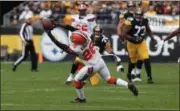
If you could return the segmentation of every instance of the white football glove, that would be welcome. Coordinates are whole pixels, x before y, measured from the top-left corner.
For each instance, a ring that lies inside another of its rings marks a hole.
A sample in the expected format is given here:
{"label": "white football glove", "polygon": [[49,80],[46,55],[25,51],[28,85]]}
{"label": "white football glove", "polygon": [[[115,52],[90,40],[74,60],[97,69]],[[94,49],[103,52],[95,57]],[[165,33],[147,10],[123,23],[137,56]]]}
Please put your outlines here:
{"label": "white football glove", "polygon": [[122,65],[118,65],[120,66],[117,66],[117,72],[124,72],[124,69]]}
{"label": "white football glove", "polygon": [[164,44],[165,41],[163,40],[159,41],[158,42],[155,46],[156,48],[161,47],[162,48]]}

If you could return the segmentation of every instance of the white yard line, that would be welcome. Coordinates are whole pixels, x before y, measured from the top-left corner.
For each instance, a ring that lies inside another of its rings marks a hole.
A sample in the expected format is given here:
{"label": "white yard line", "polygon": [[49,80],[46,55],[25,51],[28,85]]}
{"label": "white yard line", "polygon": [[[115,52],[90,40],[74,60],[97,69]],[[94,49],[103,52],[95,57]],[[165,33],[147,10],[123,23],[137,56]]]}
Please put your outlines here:
{"label": "white yard line", "polygon": [[[84,91],[93,90],[103,92],[115,93],[116,92],[125,93],[129,92],[129,90],[123,87],[114,86],[106,87],[102,87],[98,88],[98,87],[89,86],[84,88],[86,90]],[[30,89],[22,91],[16,90],[14,89],[13,91],[12,89],[8,91],[8,89],[4,89],[5,90],[7,91],[3,91],[3,88],[1,91],[1,94],[11,94],[19,92],[29,93],[34,92],[42,92],[40,91],[49,92],[62,91],[61,87],[56,87],[58,88],[42,88]],[[140,88],[149,88],[148,86],[144,86],[140,85],[142,86],[137,86],[140,92],[139,93],[143,94],[148,93],[140,90],[142,89]],[[164,85],[162,85],[158,86],[160,85],[156,86],[159,88],[168,88],[168,86]],[[68,90],[66,91],[71,90],[72,90],[73,86],[67,86],[67,88],[63,90]],[[151,93],[153,92],[148,92],[150,93]]]}
{"label": "white yard line", "polygon": [[[10,94],[20,92],[26,92],[24,93],[28,92],[26,93],[36,92],[40,92],[42,91],[47,92],[51,92],[60,91],[63,89],[57,88],[44,88],[42,89],[33,89],[22,91],[17,90],[9,91],[5,91],[3,92],[2,90],[1,94]],[[129,89],[128,91],[125,87],[124,90],[120,90],[116,89],[112,90],[113,89],[97,89],[94,91],[108,92],[114,93],[115,92],[120,92],[124,93],[129,92]],[[94,90],[94,88],[87,88],[89,89],[84,89],[88,91],[89,90]],[[145,92],[139,92],[142,93],[147,93]],[[64,90],[68,90],[70,89],[66,89]],[[71,88],[70,90],[72,90]]]}
{"label": "white yard line", "polygon": [[[41,106],[42,105],[42,106],[46,105],[51,106],[56,106],[60,108],[63,107],[67,107],[65,108],[70,107],[74,106],[72,107],[74,108],[78,108],[79,110],[80,106],[82,108],[101,108],[105,109],[103,108],[108,109],[106,108],[115,109],[121,109],[125,107],[121,107],[111,106],[113,107],[109,106],[95,105],[80,104],[76,103],[71,103],[73,104],[71,105],[67,105],[55,104],[18,104],[8,103],[4,103],[0,105],[3,106],[24,106],[22,107],[27,106]],[[76,106],[73,105],[74,104],[76,104]]]}
{"label": "white yard line", "polygon": [[[39,111],[40,109],[38,107],[46,105],[47,106],[56,106],[54,107],[59,108],[60,111],[62,107],[66,108],[70,108],[77,109],[86,108],[88,111],[88,108],[94,108],[92,109],[90,110],[94,110],[98,108],[103,109],[115,109],[120,110],[124,109],[122,110],[128,109],[127,107],[123,107],[120,103],[120,106],[119,107],[115,106],[109,106],[105,105],[107,106],[99,105],[88,105],[89,103],[82,104],[74,103],[66,105],[56,104],[18,104],[8,103],[4,103],[0,105],[3,106],[22,106],[22,107],[26,106],[37,107]],[[158,110],[156,109],[152,109],[152,107],[149,107],[149,109],[154,110]],[[165,109],[168,110],[178,110],[176,109]],[[146,110],[148,109],[147,107]]]}
{"label": "white yard line", "polygon": [[[115,86],[109,87],[102,87],[97,89],[97,87],[89,86],[91,87],[85,87],[85,91],[92,90],[103,92],[108,92],[112,93],[119,92],[124,93],[129,92],[129,90],[123,87],[117,87],[119,86],[113,87]],[[1,90],[1,94],[11,94],[19,92],[31,93],[32,92],[42,92],[40,91],[49,92],[62,91],[61,87],[56,87],[58,88],[42,88],[30,89],[22,91],[17,90],[13,90],[7,91],[9,90],[5,91]],[[147,88],[147,86],[138,86],[138,88],[141,94],[148,93],[140,90],[142,89],[140,88]],[[160,86],[156,86],[159,88],[168,88],[168,86],[164,85]],[[73,90],[70,88],[74,88],[72,86],[68,86],[71,87],[63,90]],[[153,92],[148,92],[151,93]]]}
{"label": "white yard line", "polygon": [[[10,61],[6,62],[1,62],[1,64],[10,64],[15,63],[13,61]],[[24,61],[20,64],[30,64],[30,61]]]}

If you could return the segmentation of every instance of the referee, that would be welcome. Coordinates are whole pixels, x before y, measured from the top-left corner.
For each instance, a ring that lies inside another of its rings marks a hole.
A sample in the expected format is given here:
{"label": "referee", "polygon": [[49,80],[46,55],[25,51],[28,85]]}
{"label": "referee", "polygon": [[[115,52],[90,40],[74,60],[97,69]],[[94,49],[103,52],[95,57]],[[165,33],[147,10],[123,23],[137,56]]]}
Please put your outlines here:
{"label": "referee", "polygon": [[33,35],[32,18],[32,16],[34,15],[30,14],[26,16],[25,19],[25,23],[23,23],[23,25],[21,27],[20,32],[20,36],[23,44],[22,45],[22,56],[16,60],[14,64],[13,65],[12,70],[15,71],[16,71],[17,66],[24,60],[26,59],[30,51],[31,59],[31,71],[33,72],[37,72],[37,58],[34,46],[33,39]]}

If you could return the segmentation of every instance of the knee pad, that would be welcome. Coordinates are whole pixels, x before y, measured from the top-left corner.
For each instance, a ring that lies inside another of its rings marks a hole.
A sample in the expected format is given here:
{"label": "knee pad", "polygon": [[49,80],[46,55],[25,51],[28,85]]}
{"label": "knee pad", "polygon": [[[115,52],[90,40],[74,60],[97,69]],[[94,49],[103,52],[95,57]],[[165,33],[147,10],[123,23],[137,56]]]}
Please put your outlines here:
{"label": "knee pad", "polygon": [[85,85],[85,82],[75,81],[74,79],[74,84],[75,88],[80,89]]}
{"label": "knee pad", "polygon": [[110,77],[107,82],[107,83],[112,84],[116,84],[116,78],[112,77]]}
{"label": "knee pad", "polygon": [[86,75],[87,77],[88,69],[90,67],[86,66],[82,67],[84,68],[80,68],[82,69],[78,71],[78,72],[74,78],[75,81],[81,81]]}

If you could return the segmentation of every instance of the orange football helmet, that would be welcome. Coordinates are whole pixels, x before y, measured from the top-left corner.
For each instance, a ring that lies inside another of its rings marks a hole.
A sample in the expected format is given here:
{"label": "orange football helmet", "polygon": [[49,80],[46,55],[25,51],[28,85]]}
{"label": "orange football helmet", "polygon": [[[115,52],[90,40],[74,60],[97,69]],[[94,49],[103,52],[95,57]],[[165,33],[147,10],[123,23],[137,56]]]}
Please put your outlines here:
{"label": "orange football helmet", "polygon": [[74,31],[76,32],[72,32],[71,39],[72,43],[74,43],[80,45],[86,44],[88,40],[87,39],[87,35],[81,31]]}

